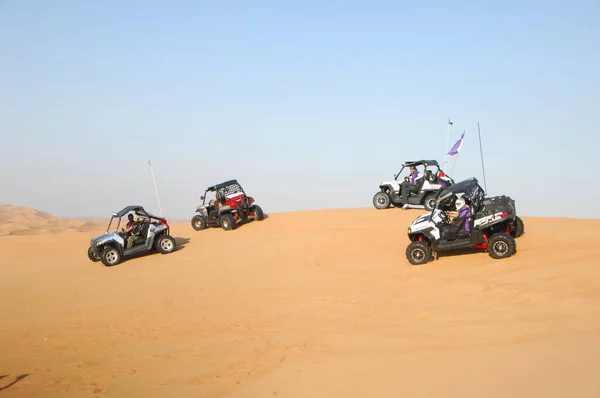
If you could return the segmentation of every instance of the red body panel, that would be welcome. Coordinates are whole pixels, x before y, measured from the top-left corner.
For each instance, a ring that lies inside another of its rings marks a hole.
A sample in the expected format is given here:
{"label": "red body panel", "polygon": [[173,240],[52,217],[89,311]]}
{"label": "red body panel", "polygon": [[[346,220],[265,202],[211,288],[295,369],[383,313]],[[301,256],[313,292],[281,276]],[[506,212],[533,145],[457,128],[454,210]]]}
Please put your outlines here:
{"label": "red body panel", "polygon": [[233,209],[237,208],[238,205],[243,203],[244,199],[244,195],[243,193],[239,193],[234,196],[226,198],[226,205],[228,205]]}

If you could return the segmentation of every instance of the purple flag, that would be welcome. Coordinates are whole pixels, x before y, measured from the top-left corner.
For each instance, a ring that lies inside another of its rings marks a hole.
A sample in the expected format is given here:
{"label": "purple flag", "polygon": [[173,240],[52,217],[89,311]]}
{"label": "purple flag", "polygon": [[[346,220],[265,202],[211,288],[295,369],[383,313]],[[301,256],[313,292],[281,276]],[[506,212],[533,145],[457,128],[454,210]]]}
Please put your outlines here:
{"label": "purple flag", "polygon": [[450,156],[458,154],[462,147],[465,133],[464,130],[460,138],[454,145],[447,154],[450,155]]}

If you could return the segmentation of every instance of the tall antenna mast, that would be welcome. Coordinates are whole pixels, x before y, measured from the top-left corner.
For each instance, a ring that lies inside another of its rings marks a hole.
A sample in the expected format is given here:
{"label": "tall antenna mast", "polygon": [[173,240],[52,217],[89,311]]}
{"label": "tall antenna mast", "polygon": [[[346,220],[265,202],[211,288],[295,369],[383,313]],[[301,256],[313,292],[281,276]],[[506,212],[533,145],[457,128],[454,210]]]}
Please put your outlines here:
{"label": "tall antenna mast", "polygon": [[487,195],[487,187],[485,173],[483,156],[481,140],[480,128],[480,124],[479,121],[477,122],[479,139],[480,151],[481,159],[483,176],[484,182],[484,186],[485,192]]}

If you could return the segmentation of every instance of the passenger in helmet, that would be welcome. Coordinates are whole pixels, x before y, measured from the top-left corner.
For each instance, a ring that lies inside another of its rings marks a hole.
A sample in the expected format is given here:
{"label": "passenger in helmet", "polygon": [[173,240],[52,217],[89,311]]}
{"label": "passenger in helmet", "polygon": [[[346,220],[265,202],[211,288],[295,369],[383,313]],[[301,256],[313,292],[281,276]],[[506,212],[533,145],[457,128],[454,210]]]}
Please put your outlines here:
{"label": "passenger in helmet", "polygon": [[471,224],[472,212],[469,203],[468,198],[461,197],[456,200],[455,204],[458,215],[453,221],[453,224],[459,227],[464,227],[465,231],[469,233],[471,232]]}

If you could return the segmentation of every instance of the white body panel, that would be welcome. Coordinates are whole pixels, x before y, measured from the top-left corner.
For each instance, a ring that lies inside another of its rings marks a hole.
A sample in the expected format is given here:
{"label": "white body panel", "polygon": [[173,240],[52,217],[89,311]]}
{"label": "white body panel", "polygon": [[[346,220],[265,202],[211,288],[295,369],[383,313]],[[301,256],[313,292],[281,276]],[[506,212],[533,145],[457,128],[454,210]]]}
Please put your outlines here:
{"label": "white body panel", "polygon": [[380,186],[385,186],[389,185],[391,186],[393,191],[397,193],[400,191],[400,185],[397,180],[393,180],[389,181],[385,181],[380,183]]}
{"label": "white body panel", "polygon": [[442,222],[441,214],[442,210],[436,209],[433,214],[429,213],[424,214],[415,219],[411,225],[410,228],[411,233],[418,232],[430,228],[432,228],[431,232],[436,240],[440,238],[440,232],[435,223]]}

